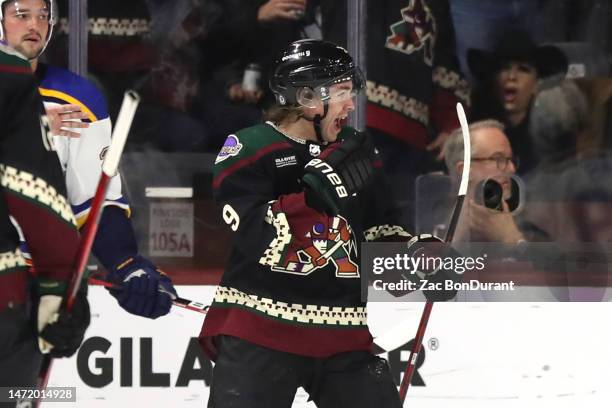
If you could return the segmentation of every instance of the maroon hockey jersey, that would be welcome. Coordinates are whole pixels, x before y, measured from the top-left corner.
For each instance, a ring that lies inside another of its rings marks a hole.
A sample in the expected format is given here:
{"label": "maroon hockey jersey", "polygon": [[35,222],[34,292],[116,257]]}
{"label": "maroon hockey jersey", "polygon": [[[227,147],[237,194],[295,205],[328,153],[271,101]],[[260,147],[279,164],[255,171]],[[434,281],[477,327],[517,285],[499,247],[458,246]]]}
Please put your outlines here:
{"label": "maroon hockey jersey", "polygon": [[[307,206],[300,180],[305,164],[320,153],[325,146],[288,137],[268,123],[246,129],[228,137],[215,162],[213,189],[224,220],[235,233],[235,242],[224,274],[202,328],[201,340],[210,357],[215,358],[213,337],[217,335],[231,335],[271,349],[307,356],[322,357],[353,350],[370,350],[372,338],[368,329],[366,308],[361,296],[359,257],[359,242],[395,235],[408,239],[410,235],[394,223],[395,214],[390,211],[391,198],[384,186],[379,160],[375,162],[376,180],[366,189],[359,192],[338,216],[330,217]],[[340,139],[351,137],[355,131],[345,127],[339,135]]]}
{"label": "maroon hockey jersey", "polygon": [[13,217],[21,228],[37,267],[39,286],[44,293],[63,294],[66,283],[70,275],[77,249],[78,237],[74,216],[66,199],[64,180],[57,155],[52,149],[51,141],[41,122],[42,105],[35,80],[28,62],[14,51],[0,43],[0,122],[2,126],[0,133],[0,180],[3,196],[0,202],[0,311],[13,305],[25,303],[28,297],[28,276],[26,263],[18,248],[19,239],[18,234],[9,217]]}

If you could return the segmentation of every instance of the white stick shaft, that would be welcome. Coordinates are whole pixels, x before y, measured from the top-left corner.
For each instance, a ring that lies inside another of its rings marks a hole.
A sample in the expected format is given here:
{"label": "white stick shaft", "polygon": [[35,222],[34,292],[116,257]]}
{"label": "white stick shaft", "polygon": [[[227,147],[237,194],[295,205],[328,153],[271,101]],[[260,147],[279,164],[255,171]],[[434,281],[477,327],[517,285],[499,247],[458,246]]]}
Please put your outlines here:
{"label": "white stick shaft", "polygon": [[471,161],[471,146],[468,122],[463,108],[461,103],[457,103],[456,108],[458,116],[462,131],[463,138],[464,154],[464,162],[463,169],[460,186],[459,190],[458,195],[465,195],[467,191]]}
{"label": "white stick shaft", "polygon": [[104,160],[102,167],[103,172],[111,178],[116,174],[120,159],[129,131],[133,119],[140,100],[139,95],[134,91],[129,90],[125,92],[122,104],[112,135],[112,140]]}

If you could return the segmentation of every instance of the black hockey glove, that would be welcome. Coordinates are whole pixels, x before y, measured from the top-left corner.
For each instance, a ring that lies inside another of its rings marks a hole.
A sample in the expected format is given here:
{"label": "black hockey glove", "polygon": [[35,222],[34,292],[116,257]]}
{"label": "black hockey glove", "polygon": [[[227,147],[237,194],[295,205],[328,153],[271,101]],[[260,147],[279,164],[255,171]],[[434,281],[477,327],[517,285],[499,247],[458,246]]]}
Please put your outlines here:
{"label": "black hockey glove", "polygon": [[331,216],[337,215],[343,209],[349,198],[360,191],[371,182],[373,171],[373,162],[372,157],[373,147],[365,133],[356,132],[349,138],[332,144],[324,150],[318,158],[313,159],[305,165],[302,181],[305,189],[306,204],[317,211],[324,212]]}
{"label": "black hockey glove", "polygon": [[[407,244],[408,248],[407,252],[410,257],[418,261],[420,257],[420,265],[419,269],[409,274],[403,274],[404,278],[417,282],[418,287],[423,287],[423,293],[429,301],[437,302],[450,300],[456,296],[457,291],[453,289],[446,289],[448,284],[461,281],[463,275],[448,267],[449,264],[455,265],[455,260],[462,256],[446,242],[430,234],[422,234],[413,237]],[[423,281],[428,282],[423,286]]]}
{"label": "black hockey glove", "polygon": [[55,358],[66,357],[70,357],[77,351],[83,340],[85,332],[90,323],[90,310],[88,301],[85,293],[81,290],[77,294],[70,314],[61,309],[56,321],[45,325],[39,335],[47,346],[46,350],[41,346],[41,350],[46,351],[50,348],[50,355]]}

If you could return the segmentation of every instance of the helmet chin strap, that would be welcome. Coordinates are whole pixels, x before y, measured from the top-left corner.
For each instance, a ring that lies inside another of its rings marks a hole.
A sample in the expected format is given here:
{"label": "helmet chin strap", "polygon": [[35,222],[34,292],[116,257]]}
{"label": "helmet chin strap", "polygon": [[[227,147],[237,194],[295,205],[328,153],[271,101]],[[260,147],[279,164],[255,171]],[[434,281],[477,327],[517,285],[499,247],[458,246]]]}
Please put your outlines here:
{"label": "helmet chin strap", "polygon": [[317,139],[320,144],[325,144],[327,143],[324,139],[322,135],[321,125],[321,121],[325,118],[328,112],[328,103],[324,101],[323,107],[324,105],[324,111],[323,115],[319,115],[319,114],[316,115],[311,119],[305,117],[304,119],[309,120],[307,121],[312,121]]}

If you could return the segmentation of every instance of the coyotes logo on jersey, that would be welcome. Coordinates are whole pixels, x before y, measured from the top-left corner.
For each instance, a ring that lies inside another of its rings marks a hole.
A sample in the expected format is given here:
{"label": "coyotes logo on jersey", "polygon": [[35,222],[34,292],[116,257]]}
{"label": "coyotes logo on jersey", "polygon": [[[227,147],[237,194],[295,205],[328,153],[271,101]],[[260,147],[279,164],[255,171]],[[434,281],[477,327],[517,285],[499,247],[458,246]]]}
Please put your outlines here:
{"label": "coyotes logo on jersey", "polygon": [[436,31],[435,20],[429,8],[424,0],[410,0],[409,5],[401,10],[402,20],[390,26],[392,35],[388,36],[385,46],[390,49],[407,54],[411,54],[422,49],[425,63],[431,66],[433,62],[433,57]]}
{"label": "coyotes logo on jersey", "polygon": [[315,223],[306,235],[309,245],[296,250],[290,245],[285,246],[279,261],[270,266],[273,271],[302,275],[307,275],[330,264],[334,265],[336,278],[359,278],[359,268],[355,260],[357,256],[357,250],[351,229],[344,218],[337,216],[330,218],[327,227],[323,222]]}

